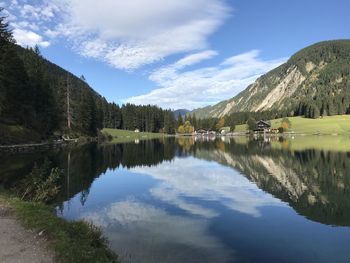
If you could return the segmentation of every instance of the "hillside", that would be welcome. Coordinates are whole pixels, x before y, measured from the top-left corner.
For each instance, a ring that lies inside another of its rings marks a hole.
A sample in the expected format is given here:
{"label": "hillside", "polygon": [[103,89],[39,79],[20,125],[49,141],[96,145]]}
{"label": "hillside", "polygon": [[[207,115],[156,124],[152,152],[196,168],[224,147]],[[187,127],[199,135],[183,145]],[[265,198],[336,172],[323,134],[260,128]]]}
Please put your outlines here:
{"label": "hillside", "polygon": [[237,112],[275,111],[284,112],[289,115],[303,115],[314,118],[323,115],[345,114],[350,112],[350,40],[333,40],[318,43],[303,49],[295,54],[285,63],[257,79],[254,83],[249,86],[243,91],[233,98],[214,105],[192,111],[199,118],[209,117],[219,117]]}
{"label": "hillside", "polygon": [[42,56],[38,47],[32,48],[23,48],[17,45],[6,22],[6,18],[1,15],[2,8],[0,8],[0,145],[6,145],[38,142],[61,138],[63,134],[70,137],[89,136],[96,136],[99,130],[103,128],[125,129],[132,130],[137,129],[141,131],[175,133],[175,120],[173,112],[169,110],[164,110],[159,107],[150,105],[142,106],[127,104],[120,107],[113,103],[108,103],[106,99],[91,88],[82,74],[80,78],[47,60]]}
{"label": "hillside", "polygon": [[[58,136],[69,133],[74,136],[85,135],[90,136],[94,136],[98,129],[102,128],[104,119],[104,109],[108,107],[109,103],[89,86],[83,78],[79,78],[67,71],[52,63],[41,56],[39,49],[25,49],[13,43],[9,43],[1,47],[1,53],[0,64],[3,65],[0,75],[1,79],[0,84],[0,90],[1,94],[0,103],[0,144],[22,143],[38,141],[44,140],[54,135]],[[68,118],[70,127],[68,129]]]}
{"label": "hillside", "polygon": [[[310,135],[314,134],[327,135],[341,135],[348,136],[350,133],[350,115],[339,115],[335,116],[327,116],[322,118],[314,119],[310,119],[302,117],[290,117],[288,118],[291,124],[291,128],[289,132],[293,131],[293,133]],[[275,119],[271,121],[272,128],[276,129],[281,126],[282,119]],[[235,126],[235,131],[238,132],[247,131],[247,125],[245,124]]]}

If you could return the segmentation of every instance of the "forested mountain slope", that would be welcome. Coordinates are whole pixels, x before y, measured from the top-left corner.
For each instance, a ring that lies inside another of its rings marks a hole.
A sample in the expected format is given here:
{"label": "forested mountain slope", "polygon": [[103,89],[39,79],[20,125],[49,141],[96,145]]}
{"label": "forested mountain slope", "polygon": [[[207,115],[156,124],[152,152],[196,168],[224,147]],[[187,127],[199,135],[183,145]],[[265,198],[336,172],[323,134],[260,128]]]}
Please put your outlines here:
{"label": "forested mountain slope", "polygon": [[156,106],[138,106],[127,104],[120,107],[113,103],[108,103],[106,99],[93,90],[87,83],[83,76],[79,78],[67,71],[45,59],[40,53],[39,48],[22,48],[16,44],[0,9],[0,144],[8,144],[34,142],[60,137],[64,134],[75,137],[83,135],[95,136],[98,130],[104,127],[133,130],[137,128],[142,131],[155,132],[163,131],[169,133],[173,133],[175,129],[175,119],[173,113],[169,110],[164,110]]}
{"label": "forested mountain slope", "polygon": [[301,50],[294,55],[284,64],[262,76],[235,97],[212,106],[199,109],[193,111],[197,117],[219,117],[237,112],[246,112],[273,111],[284,112],[289,115],[303,115],[314,118],[323,115],[345,114],[350,112],[350,40],[335,40],[322,42],[313,45]]}

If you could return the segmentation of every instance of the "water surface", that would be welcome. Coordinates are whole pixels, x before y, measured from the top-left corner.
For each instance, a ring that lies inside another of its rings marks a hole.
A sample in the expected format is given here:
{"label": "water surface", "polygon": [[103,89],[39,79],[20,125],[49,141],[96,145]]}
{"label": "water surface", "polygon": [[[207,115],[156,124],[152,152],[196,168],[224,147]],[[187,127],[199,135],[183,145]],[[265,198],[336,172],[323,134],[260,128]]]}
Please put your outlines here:
{"label": "water surface", "polygon": [[62,182],[62,190],[57,200],[57,214],[70,220],[83,219],[91,221],[102,228],[112,247],[120,256],[123,262],[271,262],[350,262],[350,151],[326,150],[310,148],[293,150],[291,142],[283,140],[271,141],[252,141],[228,139],[219,139],[212,141],[196,140],[192,139],[140,141],[129,143],[99,146],[95,144],[52,152],[0,157],[1,184],[7,187],[31,169],[34,162],[40,162],[46,158],[65,170],[65,176]]}

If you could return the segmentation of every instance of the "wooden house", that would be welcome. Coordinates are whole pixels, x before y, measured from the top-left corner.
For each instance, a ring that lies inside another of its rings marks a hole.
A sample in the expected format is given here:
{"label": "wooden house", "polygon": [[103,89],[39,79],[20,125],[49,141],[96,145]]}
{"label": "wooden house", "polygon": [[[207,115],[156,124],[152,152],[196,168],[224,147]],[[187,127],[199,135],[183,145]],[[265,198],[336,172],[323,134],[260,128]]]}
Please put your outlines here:
{"label": "wooden house", "polygon": [[256,123],[256,127],[254,131],[259,132],[270,132],[271,130],[271,123],[266,121],[261,120],[257,122]]}

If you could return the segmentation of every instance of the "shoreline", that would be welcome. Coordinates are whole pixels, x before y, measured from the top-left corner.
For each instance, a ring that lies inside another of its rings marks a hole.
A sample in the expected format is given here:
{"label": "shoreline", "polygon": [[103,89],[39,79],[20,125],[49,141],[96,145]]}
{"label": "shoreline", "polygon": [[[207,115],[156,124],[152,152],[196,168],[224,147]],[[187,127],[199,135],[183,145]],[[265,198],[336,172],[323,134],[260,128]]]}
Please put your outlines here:
{"label": "shoreline", "polygon": [[[14,215],[14,219],[19,223],[18,228],[22,227],[26,230],[31,232],[36,237],[40,237],[41,250],[45,251],[47,245],[48,252],[53,254],[54,262],[70,263],[79,262],[113,262],[118,263],[118,255],[109,249],[108,241],[103,235],[101,230],[90,223],[85,221],[68,221],[56,215],[52,206],[37,202],[23,201],[16,197],[11,196],[4,192],[0,191],[0,207],[4,207]],[[4,236],[3,234],[0,238],[0,242],[5,242],[5,240],[1,240]],[[42,256],[39,251],[39,257]]]}
{"label": "shoreline", "polygon": [[34,151],[39,150],[45,150],[63,147],[69,144],[69,143],[62,141],[63,142],[57,141],[53,142],[49,142],[35,143],[22,144],[6,145],[0,145],[0,152],[5,152],[18,153]]}

